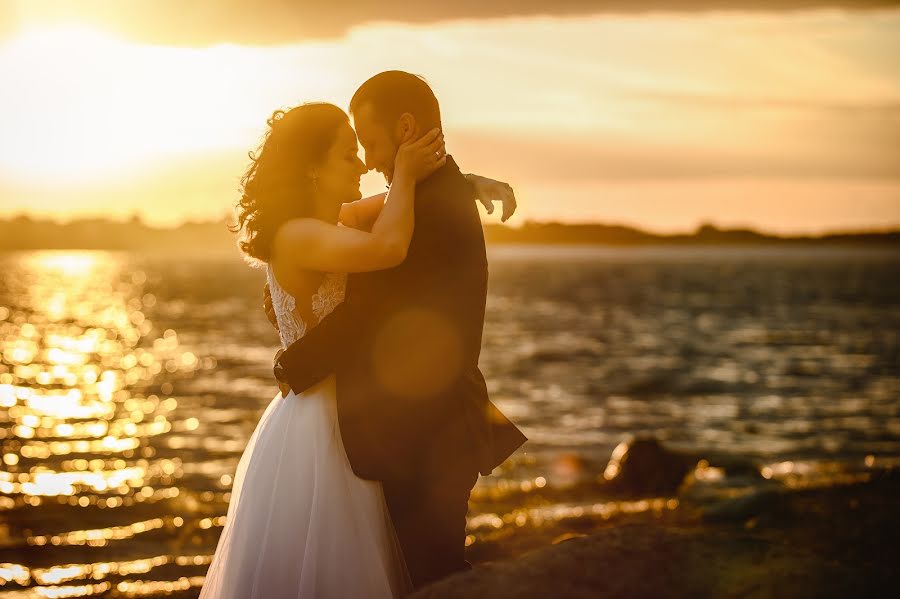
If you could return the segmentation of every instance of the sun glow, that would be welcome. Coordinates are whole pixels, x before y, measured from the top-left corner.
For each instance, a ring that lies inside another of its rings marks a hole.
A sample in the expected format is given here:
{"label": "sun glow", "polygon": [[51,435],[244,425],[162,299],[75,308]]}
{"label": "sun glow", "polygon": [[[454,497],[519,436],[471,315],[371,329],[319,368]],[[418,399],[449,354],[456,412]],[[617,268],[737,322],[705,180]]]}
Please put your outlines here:
{"label": "sun glow", "polygon": [[[226,45],[206,48],[181,48],[137,44],[88,27],[70,25],[25,30],[0,47],[0,71],[6,91],[19,90],[5,95],[0,127],[6,139],[16,140],[0,150],[0,175],[15,180],[52,186],[132,176],[150,163],[222,149],[249,147],[260,132],[259,124],[272,109],[271,102],[256,98],[243,75],[249,50]],[[253,77],[265,79],[266,74],[255,72]]]}
{"label": "sun glow", "polygon": [[49,252],[32,254],[29,258],[29,262],[36,268],[58,275],[63,275],[69,277],[82,277],[89,274],[97,268],[104,267],[109,267],[108,257],[101,253],[95,252],[71,252],[67,253]]}
{"label": "sun glow", "polygon": [[[0,38],[0,140],[0,218],[22,212],[35,216],[123,218],[135,213],[154,225],[176,225],[188,219],[220,219],[236,199],[238,182],[273,110],[316,99],[345,107],[359,83],[380,70],[398,68],[426,75],[440,99],[450,150],[462,168],[509,181],[515,187],[520,207],[516,219],[621,222],[661,231],[689,230],[704,221],[790,232],[889,226],[898,222],[897,120],[890,109],[900,96],[900,80],[889,56],[896,54],[900,12],[838,11],[626,15],[457,21],[423,25],[371,22],[349,29],[343,37],[308,39],[299,34],[276,45],[205,44],[210,40],[199,31],[182,46],[162,45],[172,36],[135,36],[142,24],[114,29],[113,19],[89,19],[75,11],[33,12],[12,38]],[[363,178],[363,194],[382,192],[383,180],[374,172]]]}

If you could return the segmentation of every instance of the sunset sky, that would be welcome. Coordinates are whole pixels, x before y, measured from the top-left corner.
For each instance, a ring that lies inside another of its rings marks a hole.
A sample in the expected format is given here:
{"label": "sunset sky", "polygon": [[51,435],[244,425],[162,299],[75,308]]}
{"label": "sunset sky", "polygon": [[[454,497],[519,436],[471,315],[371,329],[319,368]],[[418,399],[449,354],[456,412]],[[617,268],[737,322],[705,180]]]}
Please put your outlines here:
{"label": "sunset sky", "polygon": [[[122,217],[136,213],[155,225],[224,216],[237,198],[238,180],[272,110],[311,100],[328,100],[345,108],[357,85],[380,70],[398,68],[425,75],[440,99],[448,147],[463,169],[511,182],[521,207],[517,219],[618,222],[663,231],[691,229],[703,220],[790,233],[900,225],[900,2],[739,1],[489,2],[469,0],[439,3],[132,0],[0,1],[0,218],[15,214]],[[364,194],[384,189],[379,174],[364,177]]]}

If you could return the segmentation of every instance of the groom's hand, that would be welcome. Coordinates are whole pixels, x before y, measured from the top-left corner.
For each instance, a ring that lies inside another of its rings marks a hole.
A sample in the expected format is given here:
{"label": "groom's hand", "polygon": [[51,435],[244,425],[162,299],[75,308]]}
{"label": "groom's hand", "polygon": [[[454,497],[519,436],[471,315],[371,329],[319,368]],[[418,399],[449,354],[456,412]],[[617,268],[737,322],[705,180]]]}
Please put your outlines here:
{"label": "groom's hand", "polygon": [[276,330],[279,331],[277,320],[272,301],[272,297],[268,283],[265,284],[264,291],[264,310],[269,321]]}
{"label": "groom's hand", "polygon": [[[271,293],[268,283],[264,286],[264,308],[267,318],[275,329],[280,332],[278,327],[277,320],[272,301]],[[278,384],[282,397],[286,397],[291,390],[291,389],[288,383],[280,380],[278,380]],[[276,367],[281,354],[284,352],[284,349],[279,349],[276,354],[273,361]]]}
{"label": "groom's hand", "polygon": [[278,362],[285,349],[282,348],[277,351],[273,360],[274,368],[273,368],[278,384],[279,389],[281,392],[282,397],[286,397],[291,390],[291,388],[289,384],[279,378],[279,373],[284,371],[282,371]]}

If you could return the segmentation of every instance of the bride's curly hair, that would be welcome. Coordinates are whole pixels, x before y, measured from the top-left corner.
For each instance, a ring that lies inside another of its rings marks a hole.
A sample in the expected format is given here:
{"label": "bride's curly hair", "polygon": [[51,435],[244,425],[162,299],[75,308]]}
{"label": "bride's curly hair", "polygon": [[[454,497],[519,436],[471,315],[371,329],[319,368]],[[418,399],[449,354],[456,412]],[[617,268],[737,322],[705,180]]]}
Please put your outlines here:
{"label": "bride's curly hair", "polygon": [[314,184],[309,174],[311,168],[320,165],[334,142],[341,124],[350,123],[347,114],[335,105],[327,103],[308,103],[286,110],[276,110],[267,121],[268,129],[257,151],[248,153],[251,163],[241,179],[241,198],[237,203],[237,223],[229,228],[240,235],[238,246],[250,258],[265,262],[270,260],[272,241],[280,226],[289,219],[311,215],[312,211],[312,199]]}

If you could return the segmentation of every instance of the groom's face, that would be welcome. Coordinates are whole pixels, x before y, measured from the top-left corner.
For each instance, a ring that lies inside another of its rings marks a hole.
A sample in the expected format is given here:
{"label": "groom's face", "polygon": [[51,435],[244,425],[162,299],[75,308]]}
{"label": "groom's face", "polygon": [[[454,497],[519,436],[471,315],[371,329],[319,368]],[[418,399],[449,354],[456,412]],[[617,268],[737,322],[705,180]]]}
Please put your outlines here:
{"label": "groom's face", "polygon": [[354,124],[359,141],[364,151],[366,168],[373,169],[383,174],[388,182],[392,181],[396,152],[401,142],[391,129],[378,119],[371,104],[364,104],[353,112]]}

